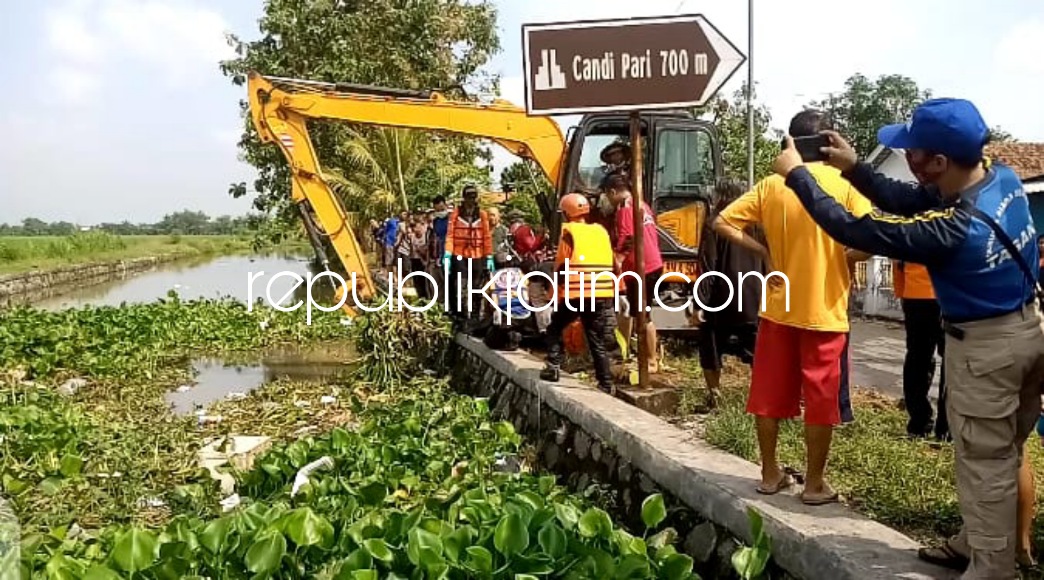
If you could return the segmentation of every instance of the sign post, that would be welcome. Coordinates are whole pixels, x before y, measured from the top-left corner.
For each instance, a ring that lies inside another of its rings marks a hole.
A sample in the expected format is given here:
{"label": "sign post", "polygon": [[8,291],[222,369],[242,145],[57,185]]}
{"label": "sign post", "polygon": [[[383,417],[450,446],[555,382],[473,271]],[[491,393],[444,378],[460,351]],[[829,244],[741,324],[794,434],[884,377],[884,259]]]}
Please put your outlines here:
{"label": "sign post", "polygon": [[[633,255],[636,272],[644,287],[644,228],[643,211],[644,191],[642,141],[640,112],[655,109],[683,109],[701,106],[711,99],[745,61],[744,55],[701,14],[676,16],[537,24],[527,24],[522,26],[526,110],[529,115],[550,115],[630,111],[630,131],[632,195],[634,222]],[[634,304],[638,336],[639,388],[647,387],[649,354],[645,333],[649,311]]]}
{"label": "sign post", "polygon": [[[639,279],[639,292],[635,293],[641,303],[647,289],[642,287],[646,284],[645,278],[643,190],[642,170],[643,166],[640,113],[633,110],[630,114],[630,136],[632,155],[632,180],[633,248],[634,266]],[[648,375],[649,345],[646,339],[647,311],[641,304],[633,304],[628,306],[636,311],[635,321],[638,340],[638,385],[641,390],[648,387]],[[624,337],[629,343],[631,337]]]}

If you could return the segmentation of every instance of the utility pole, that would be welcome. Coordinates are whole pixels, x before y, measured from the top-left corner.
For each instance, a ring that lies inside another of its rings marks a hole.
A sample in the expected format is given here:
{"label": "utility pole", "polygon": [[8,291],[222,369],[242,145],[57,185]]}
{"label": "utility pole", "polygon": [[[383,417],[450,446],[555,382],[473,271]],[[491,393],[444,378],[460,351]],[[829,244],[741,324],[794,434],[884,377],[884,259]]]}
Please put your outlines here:
{"label": "utility pole", "polygon": [[748,69],[747,89],[746,93],[747,105],[747,173],[748,187],[753,187],[754,181],[754,126],[752,100],[753,86],[754,82],[753,69],[754,25],[754,18],[753,14],[754,4],[754,0],[748,0],[748,55],[747,59]]}

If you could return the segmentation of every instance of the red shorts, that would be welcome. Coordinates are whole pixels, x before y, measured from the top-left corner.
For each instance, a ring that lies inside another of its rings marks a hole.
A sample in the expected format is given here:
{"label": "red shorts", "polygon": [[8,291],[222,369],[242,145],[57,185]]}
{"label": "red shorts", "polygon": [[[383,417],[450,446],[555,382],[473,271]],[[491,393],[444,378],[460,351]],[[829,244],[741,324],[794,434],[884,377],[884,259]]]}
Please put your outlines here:
{"label": "red shorts", "polygon": [[800,417],[802,401],[805,408],[804,423],[816,425],[840,425],[840,397],[842,382],[842,360],[846,343],[846,333],[809,330],[780,324],[761,318],[759,325],[754,356],[751,387],[747,407],[748,412],[754,415],[782,419]]}

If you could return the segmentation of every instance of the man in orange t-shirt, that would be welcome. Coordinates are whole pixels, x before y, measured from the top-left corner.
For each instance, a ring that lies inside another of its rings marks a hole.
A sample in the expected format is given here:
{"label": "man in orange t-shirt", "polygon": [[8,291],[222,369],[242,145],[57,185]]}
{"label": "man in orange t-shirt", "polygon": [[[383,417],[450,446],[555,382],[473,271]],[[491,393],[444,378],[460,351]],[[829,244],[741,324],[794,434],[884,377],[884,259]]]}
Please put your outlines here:
{"label": "man in orange t-shirt", "polygon": [[937,418],[933,421],[933,411],[928,395],[935,372],[935,352],[943,358],[945,342],[940,309],[926,268],[922,265],[909,262],[893,261],[892,266],[894,293],[901,300],[906,338],[906,351],[903,368],[903,395],[908,416],[907,433],[910,437],[921,438],[929,436],[934,429],[935,437],[941,440],[948,439],[949,433],[945,410],[945,365],[940,365],[940,389]]}
{"label": "man in orange t-shirt", "polygon": [[[807,477],[801,500],[812,506],[837,501],[838,496],[825,480],[824,473],[834,426],[841,424],[841,396],[849,324],[847,311],[851,278],[846,250],[818,226],[779,176],[768,176],[724,209],[715,221],[714,230],[721,237],[762,255],[769,271],[756,341],[747,411],[756,416],[757,434],[761,452],[762,480],[756,491],[771,495],[792,484],[794,480],[779,467],[775,453],[780,420],[801,416],[803,402],[807,450]],[[822,188],[854,215],[861,216],[873,211],[869,200],[857,192],[838,170],[818,161],[806,164]],[[792,119],[789,132],[792,137],[816,135],[829,127],[825,113],[807,109]],[[760,224],[767,244],[761,244],[745,231]]]}

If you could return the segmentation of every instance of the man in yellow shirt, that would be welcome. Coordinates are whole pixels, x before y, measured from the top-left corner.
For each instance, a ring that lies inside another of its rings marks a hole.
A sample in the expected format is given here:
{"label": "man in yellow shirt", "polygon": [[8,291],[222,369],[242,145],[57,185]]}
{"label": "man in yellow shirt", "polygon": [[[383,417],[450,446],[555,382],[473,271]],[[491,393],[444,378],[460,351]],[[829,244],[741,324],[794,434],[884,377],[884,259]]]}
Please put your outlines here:
{"label": "man in yellow shirt", "polygon": [[[713,226],[718,235],[764,256],[769,273],[756,343],[747,412],[755,414],[763,477],[757,491],[772,495],[794,482],[777,464],[776,449],[780,420],[799,417],[804,402],[807,462],[806,484],[800,498],[808,505],[819,505],[836,501],[838,496],[823,478],[834,426],[841,424],[841,403],[842,375],[849,325],[847,313],[851,276],[845,248],[831,238],[814,222],[780,176],[768,176],[722,211]],[[825,164],[816,162],[806,164],[822,188],[858,217],[872,212],[871,203],[842,178],[839,171]],[[793,117],[788,131],[792,137],[813,136],[830,127],[825,113],[808,109]],[[760,224],[767,244],[767,248],[744,231]]]}

